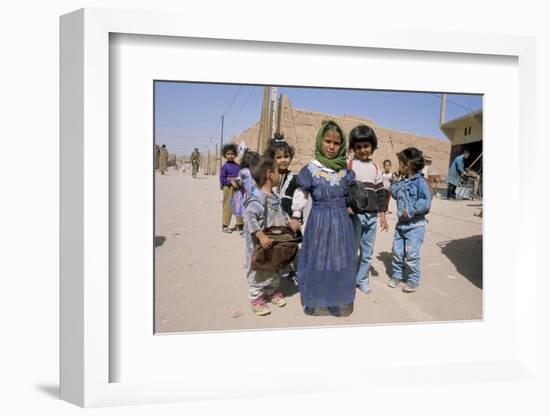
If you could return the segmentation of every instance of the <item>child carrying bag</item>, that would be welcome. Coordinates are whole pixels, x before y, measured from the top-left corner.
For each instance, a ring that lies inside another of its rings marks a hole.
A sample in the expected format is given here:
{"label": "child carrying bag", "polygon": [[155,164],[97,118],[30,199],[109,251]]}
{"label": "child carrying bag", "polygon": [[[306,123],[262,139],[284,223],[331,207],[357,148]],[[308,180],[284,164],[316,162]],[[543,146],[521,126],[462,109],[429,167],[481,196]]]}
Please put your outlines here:
{"label": "child carrying bag", "polygon": [[386,211],[387,207],[387,193],[382,183],[376,184],[366,182],[362,182],[354,180],[348,184],[348,194],[346,198],[347,205],[352,208],[355,213],[375,212]]}
{"label": "child carrying bag", "polygon": [[257,271],[267,271],[274,272],[282,270],[290,264],[297,254],[299,243],[293,230],[287,226],[278,226],[266,227],[268,210],[267,209],[267,198],[264,207],[264,226],[263,231],[266,236],[273,240],[273,244],[270,248],[264,249],[259,243],[255,248],[252,254],[251,261],[251,269]]}

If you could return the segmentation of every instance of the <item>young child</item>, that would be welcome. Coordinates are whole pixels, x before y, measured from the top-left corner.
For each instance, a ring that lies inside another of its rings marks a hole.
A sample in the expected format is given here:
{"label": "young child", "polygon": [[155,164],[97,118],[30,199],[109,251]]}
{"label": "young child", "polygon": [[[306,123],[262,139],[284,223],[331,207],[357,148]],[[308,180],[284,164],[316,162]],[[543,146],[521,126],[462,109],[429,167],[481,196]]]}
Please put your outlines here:
{"label": "young child", "polygon": [[[266,303],[266,299],[278,307],[286,306],[286,302],[283,295],[279,290],[280,276],[278,272],[255,271],[251,269],[251,259],[254,247],[258,244],[267,249],[272,246],[273,241],[263,233],[264,227],[279,226],[287,225],[287,220],[282,209],[279,198],[273,194],[272,189],[279,185],[280,177],[276,164],[272,159],[264,157],[252,168],[252,176],[258,187],[245,202],[245,239],[247,250],[247,278],[252,311],[259,316],[267,315],[271,312]],[[267,203],[267,216],[265,211]]]}
{"label": "young child", "polygon": [[[297,176],[289,170],[289,166],[295,154],[295,149],[285,141],[283,134],[276,133],[270,143],[264,155],[274,160],[277,166],[281,179],[279,185],[273,188],[273,192],[280,198],[283,210],[290,219],[293,213],[292,208],[292,202],[294,194],[298,186],[296,180]],[[281,272],[281,276],[290,279],[294,284],[295,270],[294,261],[289,267]],[[303,215],[301,213],[294,219],[302,225],[303,220]],[[302,235],[299,229],[296,234],[298,241],[301,241]]]}
{"label": "young child", "polygon": [[370,293],[372,289],[369,285],[369,271],[372,260],[377,228],[377,220],[379,216],[382,232],[388,230],[385,214],[387,207],[387,192],[383,186],[382,176],[372,158],[373,153],[377,148],[377,138],[375,132],[368,125],[360,125],[350,130],[350,149],[353,149],[354,155],[353,159],[349,161],[348,167],[355,173],[356,179],[366,191],[369,202],[368,210],[353,213],[353,220],[355,228],[356,241],[360,249],[359,265],[356,277],[356,284],[359,289],[366,294]]}
{"label": "young child", "polygon": [[[236,182],[239,172],[239,166],[235,161],[237,153],[237,147],[234,143],[223,145],[221,155],[227,160],[221,168],[220,173],[220,188],[223,192],[222,215],[222,232],[231,233],[232,231],[229,227],[232,215],[232,209],[231,202],[235,191],[238,187]],[[239,231],[242,230],[242,219],[240,216],[236,216],[236,227]]]}
{"label": "young child", "polygon": [[279,174],[281,175],[281,181],[274,191],[281,200],[282,207],[285,212],[290,218],[292,215],[292,199],[295,191],[298,187],[296,180],[296,175],[289,170],[289,167],[295,154],[295,149],[286,142],[283,134],[276,133],[270,142],[264,154],[264,156],[268,157],[274,160],[277,166]]}
{"label": "young child", "polygon": [[384,171],[382,173],[382,179],[383,185],[387,192],[387,204],[386,202],[387,209],[386,213],[391,215],[391,211],[389,209],[389,204],[391,199],[390,184],[392,175],[391,170],[392,165],[390,160],[386,159],[383,163],[383,167]]}
{"label": "young child", "polygon": [[[242,155],[240,164],[240,168],[238,176],[235,180],[238,188],[235,192],[231,203],[233,215],[237,217],[244,217],[244,203],[247,198],[249,198],[256,186],[256,185],[251,175],[251,168],[260,160],[260,155],[256,152],[246,149]],[[243,234],[242,229],[239,233]]]}
{"label": "young child", "polygon": [[420,280],[420,252],[425,233],[426,215],[429,211],[431,204],[431,197],[430,188],[427,182],[420,173],[425,164],[425,160],[421,151],[413,147],[409,147],[397,154],[399,162],[399,176],[394,175],[391,181],[390,190],[393,197],[396,201],[398,221],[396,225],[393,244],[392,276],[387,285],[392,288],[397,287],[403,278],[403,274],[406,264],[410,270],[406,284],[403,288],[403,292],[413,292],[417,290]]}
{"label": "young child", "polygon": [[352,313],[356,289],[355,279],[357,271],[356,252],[353,223],[348,213],[346,201],[349,183],[355,179],[355,174],[347,169],[346,140],[343,129],[333,120],[323,122],[317,133],[315,149],[315,158],[300,170],[297,180],[299,188],[295,193],[292,207],[294,212],[293,217],[299,216],[306,204],[306,196],[310,194],[312,198],[312,205],[304,232],[302,245],[298,259],[297,276],[298,284],[305,315],[321,315],[326,309],[332,316],[347,316]]}

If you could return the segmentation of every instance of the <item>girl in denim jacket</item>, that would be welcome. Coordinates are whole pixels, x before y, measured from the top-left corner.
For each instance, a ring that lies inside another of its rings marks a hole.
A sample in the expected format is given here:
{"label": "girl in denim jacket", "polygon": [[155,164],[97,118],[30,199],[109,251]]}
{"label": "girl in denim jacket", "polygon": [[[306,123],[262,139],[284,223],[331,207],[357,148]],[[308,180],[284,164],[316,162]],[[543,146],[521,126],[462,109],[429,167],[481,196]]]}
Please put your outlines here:
{"label": "girl in denim jacket", "polygon": [[404,278],[405,265],[409,268],[408,280],[403,288],[403,292],[413,292],[417,290],[420,280],[420,253],[425,234],[426,216],[430,209],[432,197],[428,183],[420,173],[425,165],[425,160],[421,151],[413,147],[409,147],[397,154],[399,162],[399,175],[395,175],[391,180],[390,191],[396,201],[398,221],[396,227],[393,243],[392,276],[387,285],[392,288],[397,287]]}

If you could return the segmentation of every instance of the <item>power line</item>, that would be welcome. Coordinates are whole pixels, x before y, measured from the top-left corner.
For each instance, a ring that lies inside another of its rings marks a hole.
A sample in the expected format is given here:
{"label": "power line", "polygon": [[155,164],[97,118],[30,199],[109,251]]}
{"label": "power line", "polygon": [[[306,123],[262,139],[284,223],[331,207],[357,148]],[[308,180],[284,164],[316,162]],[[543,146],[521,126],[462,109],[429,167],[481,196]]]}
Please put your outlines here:
{"label": "power line", "polygon": [[218,119],[218,123],[217,123],[216,127],[213,132],[209,137],[211,137],[215,136],[217,131],[219,127],[221,122],[221,118],[217,117],[216,118]]}
{"label": "power line", "polygon": [[209,124],[210,121],[218,118],[216,117],[213,117],[199,121],[189,121],[179,122],[169,123],[157,125],[157,127],[163,127],[180,125],[195,124],[203,124],[201,123]]}
{"label": "power line", "polygon": [[244,103],[237,114],[232,123],[230,127],[229,127],[227,131],[230,132],[235,124],[242,111],[246,106],[251,96],[254,91],[254,89],[251,89]]}
{"label": "power line", "polygon": [[240,86],[233,98],[231,102],[226,110],[223,114],[223,115],[227,114],[227,113],[230,109],[235,101],[240,92],[242,88],[242,86]]}
{"label": "power line", "polygon": [[[467,107],[466,107],[451,100],[447,97],[447,102],[448,102],[469,112],[471,112],[476,111],[471,108]],[[429,93],[432,95],[440,99],[440,100],[442,99],[441,95],[433,93]]]}
{"label": "power line", "polygon": [[209,138],[212,136],[196,135],[169,135],[157,134],[156,137],[173,138]]}

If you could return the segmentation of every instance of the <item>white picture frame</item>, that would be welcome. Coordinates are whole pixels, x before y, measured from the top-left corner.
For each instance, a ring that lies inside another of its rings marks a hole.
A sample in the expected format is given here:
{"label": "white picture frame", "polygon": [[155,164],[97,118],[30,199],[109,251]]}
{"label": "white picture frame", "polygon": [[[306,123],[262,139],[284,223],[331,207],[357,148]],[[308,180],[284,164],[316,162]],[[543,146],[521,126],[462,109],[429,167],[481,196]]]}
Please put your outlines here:
{"label": "white picture frame", "polygon": [[[332,51],[349,48],[436,53],[440,55],[456,54],[505,56],[517,58],[519,94],[518,115],[519,133],[514,140],[528,142],[530,146],[518,146],[517,163],[523,167],[536,156],[535,107],[535,42],[533,38],[502,35],[424,32],[420,30],[406,32],[374,28],[365,33],[352,28],[336,33],[313,29],[301,32],[295,29],[280,31],[267,25],[251,27],[246,35],[235,32],[230,23],[212,28],[177,14],[94,9],[83,9],[61,17],[61,325],[60,354],[61,398],[83,407],[169,402],[216,398],[253,397],[258,395],[324,393],[347,391],[357,384],[382,385],[381,390],[395,379],[415,381],[418,388],[433,389],[433,383],[470,383],[474,385],[489,381],[512,383],[538,383],[536,352],[537,344],[536,260],[531,249],[535,240],[536,220],[533,215],[522,215],[514,252],[516,264],[522,264],[522,281],[516,293],[513,315],[517,322],[509,336],[517,344],[493,360],[452,361],[436,363],[419,360],[408,367],[377,366],[339,369],[331,366],[311,372],[298,368],[289,380],[283,373],[266,371],[270,386],[284,386],[276,391],[245,377],[237,380],[222,374],[213,379],[211,371],[200,377],[130,382],[123,381],[113,382],[112,365],[119,358],[110,345],[113,335],[109,312],[115,310],[109,278],[115,259],[111,258],[109,232],[113,219],[110,215],[109,97],[110,93],[109,60],[109,34],[121,34],[276,43],[284,50],[286,45],[330,46]],[[520,194],[519,213],[526,213],[535,191],[524,169],[519,171]],[[321,329],[309,333],[310,337],[331,334],[336,337],[345,335],[333,329]],[[277,337],[276,332],[248,334],[256,339]],[[340,381],[324,384],[320,375]],[[345,336],[351,339],[362,336],[356,331]],[[302,333],[292,332],[295,339],[303,341]],[[223,342],[223,334],[216,334],[216,342]],[[515,268],[516,281],[520,272]],[[400,331],[409,331],[404,325]]]}

